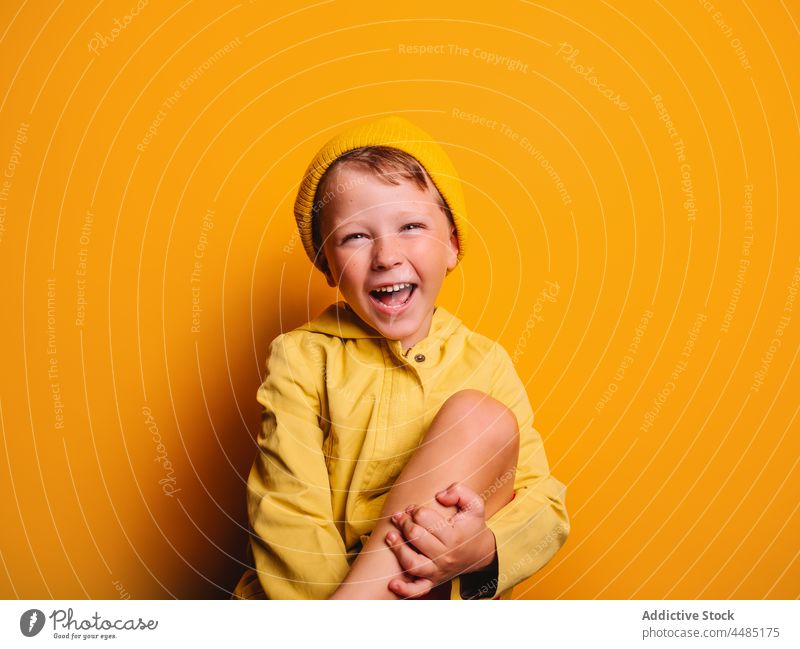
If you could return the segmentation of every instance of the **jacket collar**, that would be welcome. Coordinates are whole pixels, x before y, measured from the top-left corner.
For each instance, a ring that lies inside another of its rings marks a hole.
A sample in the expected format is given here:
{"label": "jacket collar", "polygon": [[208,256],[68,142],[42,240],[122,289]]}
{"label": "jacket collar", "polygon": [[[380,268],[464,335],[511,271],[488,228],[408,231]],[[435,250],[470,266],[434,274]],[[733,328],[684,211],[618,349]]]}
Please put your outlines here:
{"label": "jacket collar", "polygon": [[[298,329],[321,333],[345,339],[376,338],[383,339],[382,335],[362,320],[345,301],[341,301],[327,307],[318,317],[299,327]],[[447,339],[461,323],[459,319],[440,306],[436,306],[434,311],[428,336],[414,346],[422,345],[431,338]]]}

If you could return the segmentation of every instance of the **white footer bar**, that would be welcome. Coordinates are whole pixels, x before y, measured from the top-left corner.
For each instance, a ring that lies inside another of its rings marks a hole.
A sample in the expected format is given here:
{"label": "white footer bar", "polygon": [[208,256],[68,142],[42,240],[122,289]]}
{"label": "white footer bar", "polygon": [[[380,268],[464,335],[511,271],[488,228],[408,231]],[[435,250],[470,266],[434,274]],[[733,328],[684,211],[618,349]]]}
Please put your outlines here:
{"label": "white footer bar", "polygon": [[435,642],[447,642],[447,647],[499,647],[498,643],[520,647],[639,647],[677,645],[688,647],[800,647],[800,603],[795,600],[754,600],[518,601],[294,602],[134,600],[8,601],[0,601],[0,647],[64,646],[161,647],[179,647],[187,641],[203,641],[203,646],[287,646],[359,649],[375,643],[378,648],[430,647]]}

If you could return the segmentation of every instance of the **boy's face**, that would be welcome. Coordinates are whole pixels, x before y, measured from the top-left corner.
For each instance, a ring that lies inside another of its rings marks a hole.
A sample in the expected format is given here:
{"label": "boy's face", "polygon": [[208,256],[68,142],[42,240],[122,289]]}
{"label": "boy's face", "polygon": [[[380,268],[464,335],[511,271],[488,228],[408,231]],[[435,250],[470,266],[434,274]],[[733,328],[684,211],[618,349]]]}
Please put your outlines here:
{"label": "boy's face", "polygon": [[[320,195],[333,194],[322,210],[319,226],[323,252],[328,265],[327,276],[329,285],[338,287],[345,300],[361,318],[388,339],[401,341],[405,350],[428,336],[435,302],[447,272],[457,264],[458,244],[455,229],[441,208],[437,192],[429,181],[427,190],[421,190],[413,181],[401,179],[399,185],[389,184],[355,165],[344,164],[331,171]],[[403,284],[400,290],[390,292],[376,290]]]}

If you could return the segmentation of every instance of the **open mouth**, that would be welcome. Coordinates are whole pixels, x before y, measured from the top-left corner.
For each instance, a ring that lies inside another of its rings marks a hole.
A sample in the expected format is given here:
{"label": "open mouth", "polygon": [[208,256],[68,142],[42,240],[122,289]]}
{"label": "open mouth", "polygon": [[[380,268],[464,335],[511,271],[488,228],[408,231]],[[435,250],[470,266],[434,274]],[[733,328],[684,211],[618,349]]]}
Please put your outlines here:
{"label": "open mouth", "polygon": [[416,289],[418,285],[411,283],[404,283],[390,286],[375,290],[369,292],[370,296],[377,302],[387,307],[393,308],[397,308],[402,306],[408,302]]}

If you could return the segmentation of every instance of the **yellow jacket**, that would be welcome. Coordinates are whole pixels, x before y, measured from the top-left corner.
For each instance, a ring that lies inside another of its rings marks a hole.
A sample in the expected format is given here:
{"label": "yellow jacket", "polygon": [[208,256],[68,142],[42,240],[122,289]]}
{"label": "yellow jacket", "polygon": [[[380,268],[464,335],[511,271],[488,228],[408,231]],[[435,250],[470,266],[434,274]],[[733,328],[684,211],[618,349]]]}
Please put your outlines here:
{"label": "yellow jacket", "polygon": [[[281,599],[327,599],[343,580],[380,514],[385,497],[444,401],[456,391],[469,388],[482,390],[509,407],[515,413],[520,429],[520,456],[515,478],[515,499],[486,521],[496,538],[499,578],[481,593],[493,598],[495,585],[503,600],[511,597],[511,589],[546,564],[566,540],[570,527],[565,507],[565,486],[551,476],[541,438],[533,427],[533,413],[524,388],[506,351],[498,343],[471,331],[442,307],[435,308],[429,335],[404,354],[399,341],[389,341],[368,326],[342,301],[327,308],[318,318],[275,339],[270,346],[266,377],[256,396],[264,408],[258,443],[260,450],[248,478],[248,515],[254,534],[250,547],[257,572],[247,571],[234,591],[234,597]],[[450,599],[460,599],[460,579],[454,579]]]}

